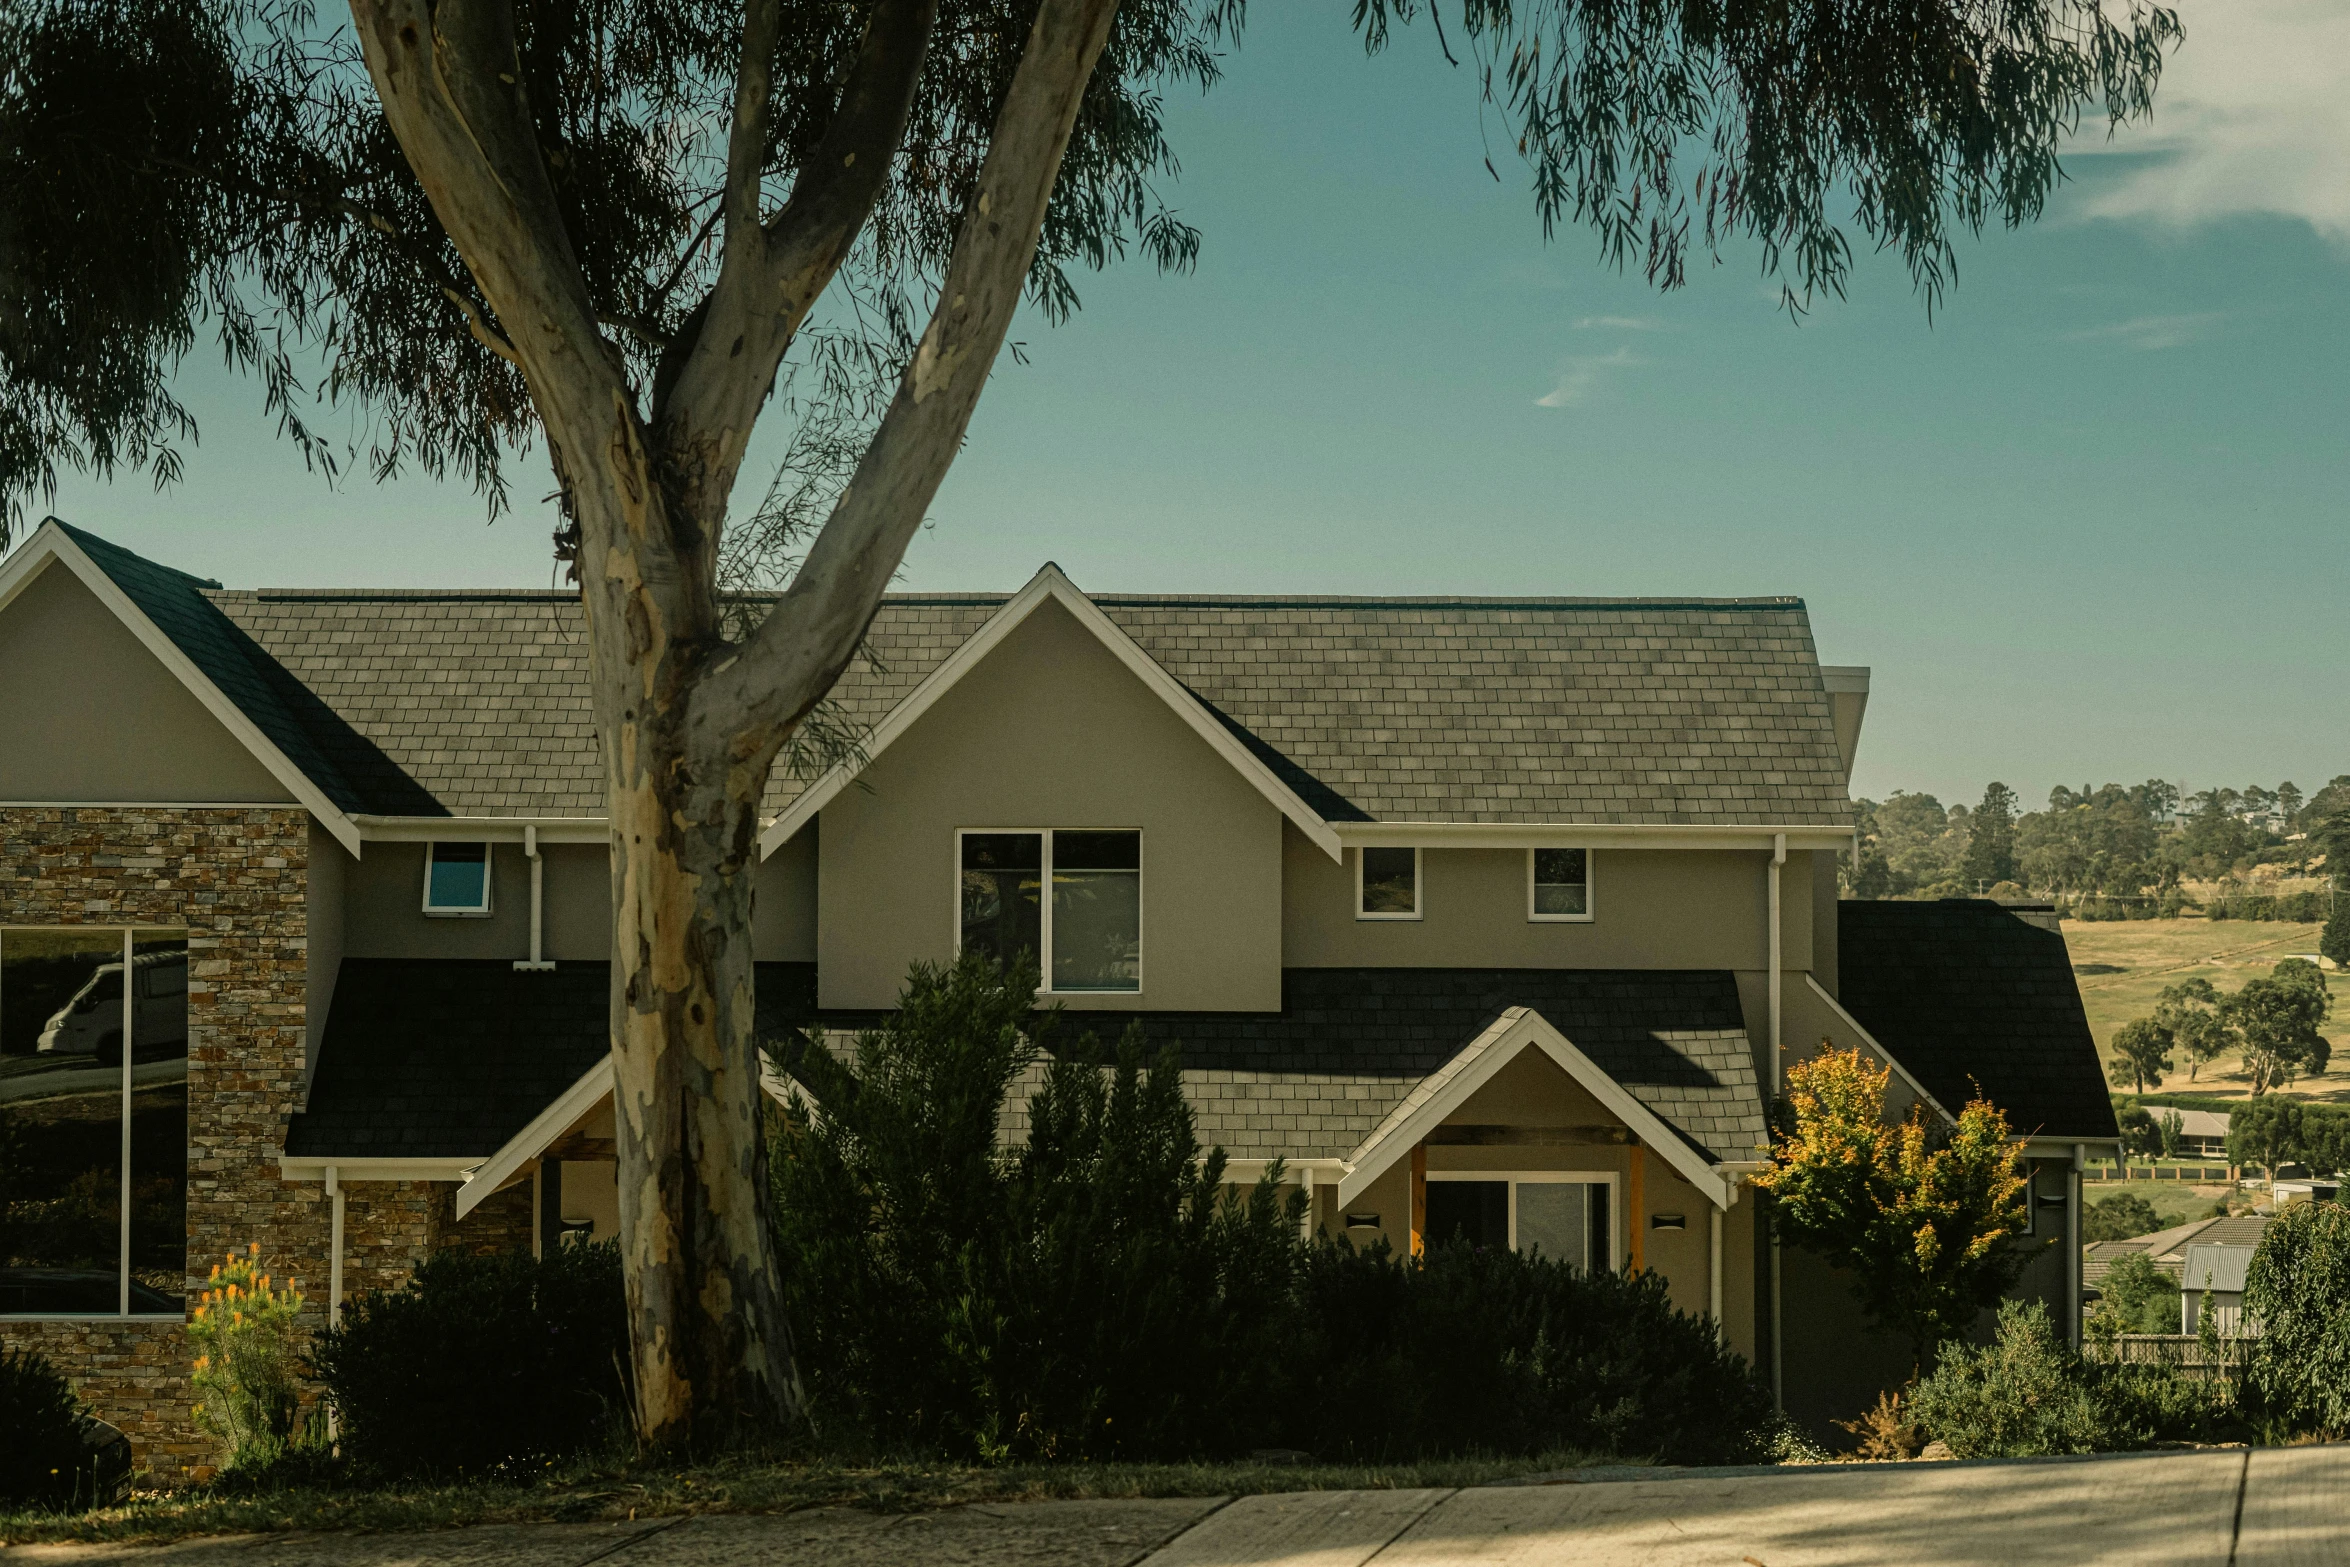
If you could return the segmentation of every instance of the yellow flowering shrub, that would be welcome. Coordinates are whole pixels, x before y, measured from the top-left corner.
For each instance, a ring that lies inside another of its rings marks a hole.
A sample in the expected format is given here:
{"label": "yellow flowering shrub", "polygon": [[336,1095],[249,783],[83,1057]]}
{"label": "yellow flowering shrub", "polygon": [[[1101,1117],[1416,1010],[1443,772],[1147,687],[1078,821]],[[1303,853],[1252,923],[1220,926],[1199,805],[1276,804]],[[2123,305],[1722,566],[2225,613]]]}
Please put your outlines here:
{"label": "yellow flowering shrub", "polygon": [[215,1266],[189,1317],[188,1336],[195,1355],[192,1379],[199,1423],[225,1443],[231,1465],[267,1458],[282,1450],[292,1436],[298,1407],[298,1316],[304,1297],[289,1284],[280,1288],[262,1267],[256,1242],[242,1255],[232,1252]]}

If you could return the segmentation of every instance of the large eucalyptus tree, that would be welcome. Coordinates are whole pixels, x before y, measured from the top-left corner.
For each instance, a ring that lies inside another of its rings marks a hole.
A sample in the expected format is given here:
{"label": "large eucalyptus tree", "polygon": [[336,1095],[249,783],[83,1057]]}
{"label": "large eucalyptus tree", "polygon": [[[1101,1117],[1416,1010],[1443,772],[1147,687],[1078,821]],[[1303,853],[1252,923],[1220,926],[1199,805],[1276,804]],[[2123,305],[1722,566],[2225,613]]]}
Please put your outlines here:
{"label": "large eucalyptus tree", "polygon": [[[350,0],[347,19],[298,0],[10,0],[0,11],[0,547],[61,467],[173,477],[194,430],[171,377],[202,331],[253,374],[284,435],[314,465],[350,460],[305,421],[295,367],[321,358],[328,398],[365,411],[370,467],[464,474],[499,508],[516,451],[543,439],[588,627],[610,812],[621,1205],[642,1436],[656,1443],[718,1438],[792,1418],[799,1388],[765,1219],[748,925],[759,799],[777,759],[838,749],[823,708],[956,452],[1024,290],[1051,315],[1074,303],[1064,268],[1142,250],[1164,268],[1188,265],[1198,238],[1159,204],[1153,181],[1174,172],[1157,96],[1170,83],[1212,84],[1243,0]],[[1442,17],[1413,0],[1357,0],[1354,23],[1369,48],[1425,15],[1435,55],[1465,54],[1524,157],[1541,221],[1595,224],[1607,256],[1677,286],[1688,253],[1743,239],[1796,303],[1842,286],[1851,253],[1843,225],[1902,254],[1929,301],[1945,282],[1956,234],[2037,215],[2083,112],[2118,121],[2145,111],[2176,21],[2136,0],[1784,0],[1460,0]],[[762,414],[792,427],[782,474],[756,507],[735,505],[739,474]],[[778,591],[745,604],[727,586],[764,580]]]}

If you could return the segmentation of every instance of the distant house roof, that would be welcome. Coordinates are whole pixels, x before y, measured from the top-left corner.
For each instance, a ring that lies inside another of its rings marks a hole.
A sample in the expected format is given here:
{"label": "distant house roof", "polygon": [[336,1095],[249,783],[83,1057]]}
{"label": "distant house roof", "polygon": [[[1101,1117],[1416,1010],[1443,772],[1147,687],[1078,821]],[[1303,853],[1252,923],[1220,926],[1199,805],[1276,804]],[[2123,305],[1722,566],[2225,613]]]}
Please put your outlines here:
{"label": "distant house roof", "polygon": [[2183,1262],[2182,1289],[2189,1291],[2208,1290],[2225,1293],[2240,1293],[2244,1290],[2249,1269],[2257,1250],[2254,1245],[2198,1244],[2187,1247]]}
{"label": "distant house roof", "polygon": [[1845,900],[1839,903],[1838,996],[1843,1006],[1944,1104],[1955,1110],[1980,1094],[2005,1111],[2016,1133],[2053,1138],[2115,1139],[2119,1132],[2063,936],[2017,916],[1992,901],[1951,899],[1934,902]]}
{"label": "distant house roof", "polygon": [[[1346,1158],[1430,1075],[1447,1065],[1506,1007],[1530,1006],[1710,1163],[1760,1158],[1768,1133],[1733,976],[1725,972],[1364,970],[1289,969],[1279,1013],[1065,1013],[1057,1037],[1069,1043],[1087,1033],[1109,1046],[1138,1024],[1151,1050],[1178,1045],[1201,1140],[1238,1159]],[[608,1050],[608,966],[565,962],[552,973],[518,973],[506,961],[345,959],[307,1105],[288,1131],[289,1158],[487,1158],[579,1080]],[[882,1020],[882,1012],[817,1010],[814,964],[757,964],[759,1033],[775,1040],[815,1023],[840,1036]],[[1024,1137],[1026,1104],[1042,1076],[1015,1085],[1006,1131]]]}
{"label": "distant house roof", "polygon": [[[1326,821],[1847,825],[1852,818],[1827,694],[1802,600],[1458,599],[1094,595],[1090,600]],[[584,630],[576,593],[531,591],[227,590],[69,529],[86,552],[342,810],[377,815],[598,815],[605,808]],[[833,699],[853,722],[875,725],[1012,597],[1008,594],[891,595]],[[783,810],[804,784],[779,775],[765,804]]]}
{"label": "distant house roof", "polygon": [[2230,1114],[2196,1110],[2182,1110],[2168,1111],[2153,1107],[2152,1112],[2158,1120],[2169,1114],[2178,1115],[2182,1135],[2203,1138],[2224,1138],[2229,1130]]}
{"label": "distant house roof", "polygon": [[2139,1237],[2091,1244],[2084,1249],[2083,1286],[2094,1287],[2118,1260],[2133,1252],[2146,1252],[2157,1268],[2175,1281],[2181,1279],[2189,1249],[2200,1242],[2228,1248],[2254,1248],[2271,1219],[2268,1215],[2248,1214],[2237,1216],[2204,1218]]}

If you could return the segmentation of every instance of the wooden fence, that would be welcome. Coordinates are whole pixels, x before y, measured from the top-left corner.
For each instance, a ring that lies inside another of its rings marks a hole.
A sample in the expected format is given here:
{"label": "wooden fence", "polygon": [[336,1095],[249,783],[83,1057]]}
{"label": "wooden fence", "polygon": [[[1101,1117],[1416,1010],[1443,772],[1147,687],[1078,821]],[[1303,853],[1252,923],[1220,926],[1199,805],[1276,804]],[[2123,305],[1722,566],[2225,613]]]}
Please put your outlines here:
{"label": "wooden fence", "polygon": [[2223,1338],[2216,1341],[2216,1357],[2197,1334],[2123,1334],[2108,1338],[2084,1337],[2081,1347],[2084,1358],[2100,1364],[2141,1365],[2166,1365],[2201,1381],[2216,1376],[2233,1382],[2243,1370],[2249,1347],[2248,1338]]}

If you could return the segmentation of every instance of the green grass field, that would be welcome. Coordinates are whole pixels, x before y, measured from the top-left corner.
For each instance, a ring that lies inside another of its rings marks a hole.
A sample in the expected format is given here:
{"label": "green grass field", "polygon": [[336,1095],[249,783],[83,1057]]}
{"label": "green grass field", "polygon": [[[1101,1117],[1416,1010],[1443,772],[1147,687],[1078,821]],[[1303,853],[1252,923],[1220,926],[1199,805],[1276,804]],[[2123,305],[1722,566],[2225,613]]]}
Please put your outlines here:
{"label": "green grass field", "polygon": [[[2065,922],[2064,930],[2090,1023],[2102,1053],[2120,1026],[2151,1013],[2161,988],[2199,974],[2225,994],[2268,972],[2280,957],[2315,953],[2320,927],[2314,924],[2183,919],[2117,922]],[[2350,1102],[2350,977],[2334,971],[2327,976],[2337,1000],[2326,1030],[2334,1045],[2336,1067],[2327,1076],[2295,1082],[2289,1091],[2297,1097],[2324,1102]],[[2160,1086],[2166,1091],[2203,1093],[2226,1098],[2249,1097],[2249,1084],[2237,1059],[2225,1055],[2189,1078],[2189,1062],[2181,1058]],[[2119,1092],[2133,1089],[2129,1082],[2112,1083],[2108,1066],[2109,1084]]]}
{"label": "green grass field", "polygon": [[2201,1187],[2181,1182],[2140,1180],[2127,1182],[2084,1181],[2083,1194],[2086,1204],[2093,1205],[2115,1194],[2126,1192],[2146,1201],[2159,1218],[2158,1228],[2169,1228],[2194,1220],[2213,1216],[2216,1206],[2228,1194],[2224,1185]]}

